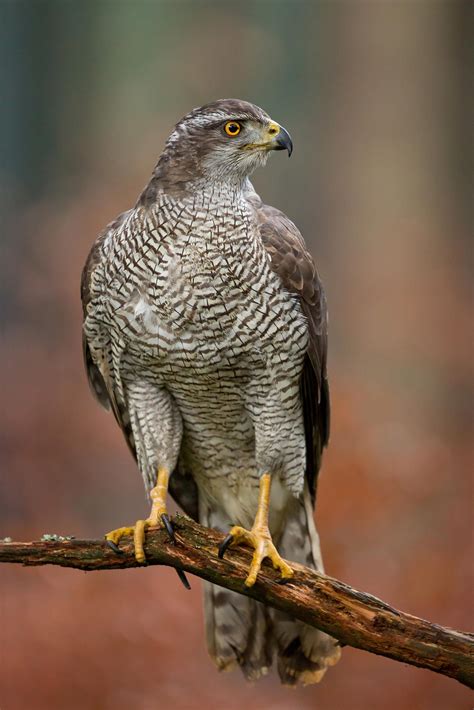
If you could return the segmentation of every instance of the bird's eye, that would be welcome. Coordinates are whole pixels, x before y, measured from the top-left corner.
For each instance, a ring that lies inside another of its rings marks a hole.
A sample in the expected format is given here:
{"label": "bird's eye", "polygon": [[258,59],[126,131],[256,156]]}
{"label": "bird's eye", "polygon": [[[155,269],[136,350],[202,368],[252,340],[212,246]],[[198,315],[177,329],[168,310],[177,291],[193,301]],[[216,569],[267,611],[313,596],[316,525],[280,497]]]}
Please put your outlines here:
{"label": "bird's eye", "polygon": [[240,133],[241,129],[241,124],[235,121],[229,121],[224,125],[224,129],[227,135],[233,137],[237,136]]}

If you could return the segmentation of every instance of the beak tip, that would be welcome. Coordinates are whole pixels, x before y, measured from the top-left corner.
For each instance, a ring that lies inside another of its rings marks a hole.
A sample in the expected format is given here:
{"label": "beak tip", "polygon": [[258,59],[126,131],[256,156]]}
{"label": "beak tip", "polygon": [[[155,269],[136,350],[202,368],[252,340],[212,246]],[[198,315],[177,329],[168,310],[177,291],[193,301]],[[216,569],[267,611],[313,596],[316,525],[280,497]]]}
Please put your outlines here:
{"label": "beak tip", "polygon": [[280,127],[280,131],[276,139],[277,145],[277,150],[287,150],[288,154],[290,158],[293,151],[293,143],[290,134],[282,127]]}

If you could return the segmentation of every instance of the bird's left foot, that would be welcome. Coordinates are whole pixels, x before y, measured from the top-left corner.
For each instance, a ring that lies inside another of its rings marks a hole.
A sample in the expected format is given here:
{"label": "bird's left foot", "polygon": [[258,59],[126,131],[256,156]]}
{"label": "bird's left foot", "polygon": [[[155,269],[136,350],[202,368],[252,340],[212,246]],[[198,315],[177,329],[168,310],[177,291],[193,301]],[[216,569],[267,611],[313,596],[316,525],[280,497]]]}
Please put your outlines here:
{"label": "bird's left foot", "polygon": [[235,525],[219,547],[219,558],[223,557],[227,548],[241,543],[254,548],[254,553],[248,576],[245,581],[245,586],[250,587],[254,585],[263,560],[267,557],[272,561],[274,568],[280,570],[281,575],[280,583],[286,583],[294,574],[290,566],[282,559],[273,543],[269,529],[268,522],[269,503],[270,499],[271,476],[268,472],[261,476],[259,487],[259,496],[256,517],[251,531]]}
{"label": "bird's left foot", "polygon": [[241,544],[254,548],[254,554],[248,575],[245,581],[245,586],[250,587],[254,585],[261,567],[263,560],[268,557],[271,561],[275,569],[280,570],[281,576],[280,583],[284,583],[293,577],[293,571],[291,568],[279,554],[273,542],[267,525],[261,525],[255,524],[251,531],[239,526],[234,526],[230,531],[219,548],[219,557],[223,558],[226,550],[231,547]]}

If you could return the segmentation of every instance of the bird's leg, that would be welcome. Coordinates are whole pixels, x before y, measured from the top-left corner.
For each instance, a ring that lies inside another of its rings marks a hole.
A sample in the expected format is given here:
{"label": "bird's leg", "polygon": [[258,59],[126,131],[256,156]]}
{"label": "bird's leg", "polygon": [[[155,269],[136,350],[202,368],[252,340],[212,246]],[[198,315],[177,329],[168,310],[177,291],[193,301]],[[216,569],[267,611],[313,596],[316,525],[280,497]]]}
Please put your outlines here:
{"label": "bird's leg", "polygon": [[227,548],[241,543],[254,548],[254,553],[248,576],[245,581],[245,585],[249,587],[254,585],[263,560],[266,556],[272,561],[274,568],[280,570],[282,583],[293,577],[293,570],[281,557],[272,541],[268,525],[269,506],[271,485],[271,477],[270,473],[264,473],[260,480],[259,497],[257,511],[253,527],[250,531],[238,526],[233,527],[219,548],[219,557],[222,558]]}
{"label": "bird's leg", "polygon": [[140,563],[144,563],[146,560],[144,549],[145,532],[148,527],[157,526],[161,522],[166,529],[172,540],[174,541],[174,533],[167,514],[166,500],[169,478],[169,471],[165,468],[160,467],[158,471],[156,484],[150,493],[152,505],[149,517],[144,520],[138,520],[134,526],[122,527],[107,533],[105,537],[107,541],[114,551],[118,551],[118,543],[123,536],[129,535],[133,535],[135,555],[136,560]]}

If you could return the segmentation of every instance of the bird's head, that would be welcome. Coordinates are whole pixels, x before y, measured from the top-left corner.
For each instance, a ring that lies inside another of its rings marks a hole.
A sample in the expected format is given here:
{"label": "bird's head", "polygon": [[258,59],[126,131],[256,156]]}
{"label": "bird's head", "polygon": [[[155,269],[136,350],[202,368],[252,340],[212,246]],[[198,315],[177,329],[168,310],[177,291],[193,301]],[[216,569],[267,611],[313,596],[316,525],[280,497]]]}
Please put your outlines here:
{"label": "bird's head", "polygon": [[260,108],[250,103],[235,99],[223,99],[194,109],[178,122],[168,140],[155,174],[171,186],[200,180],[241,182],[257,168],[264,165],[271,151],[278,150],[287,150],[290,156],[293,148],[290,135],[284,128],[274,121]]}

